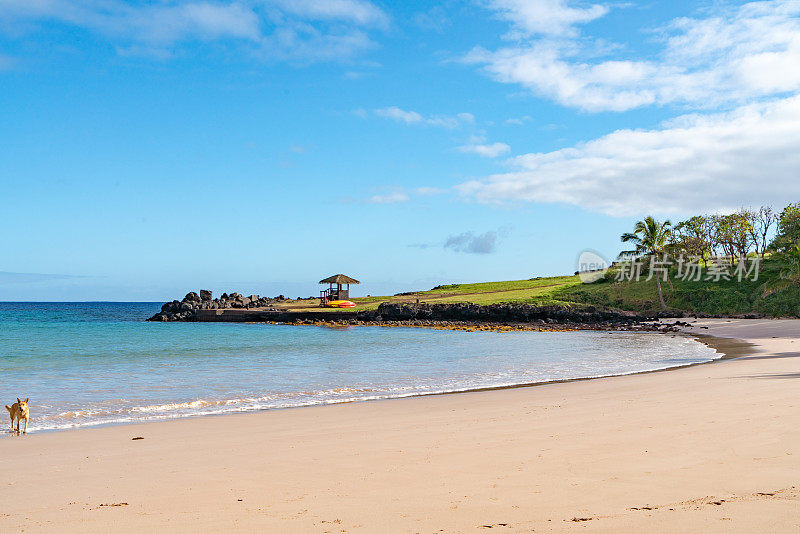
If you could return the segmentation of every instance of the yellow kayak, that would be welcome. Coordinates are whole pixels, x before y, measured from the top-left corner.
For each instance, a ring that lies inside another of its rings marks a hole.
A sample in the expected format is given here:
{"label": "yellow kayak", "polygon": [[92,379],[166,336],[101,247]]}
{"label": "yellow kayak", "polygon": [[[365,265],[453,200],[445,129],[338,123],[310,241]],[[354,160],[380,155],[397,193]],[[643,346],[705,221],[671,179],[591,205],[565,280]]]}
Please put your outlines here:
{"label": "yellow kayak", "polygon": [[354,302],[346,300],[335,300],[326,302],[326,307],[339,308],[349,308],[357,306]]}

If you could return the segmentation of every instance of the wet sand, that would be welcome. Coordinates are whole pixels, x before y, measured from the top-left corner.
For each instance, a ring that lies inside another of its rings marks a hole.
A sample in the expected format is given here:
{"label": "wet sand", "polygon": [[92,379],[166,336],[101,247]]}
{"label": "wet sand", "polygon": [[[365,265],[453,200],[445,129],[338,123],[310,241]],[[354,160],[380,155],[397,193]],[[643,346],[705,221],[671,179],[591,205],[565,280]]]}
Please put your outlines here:
{"label": "wet sand", "polygon": [[[572,532],[796,532],[800,527],[800,320],[699,320],[690,331],[717,337],[706,341],[739,358],[662,372],[507,389],[67,431],[0,440],[3,493],[0,515],[3,531],[50,532],[234,531],[309,532]],[[744,339],[753,346],[732,341],[728,338]]]}

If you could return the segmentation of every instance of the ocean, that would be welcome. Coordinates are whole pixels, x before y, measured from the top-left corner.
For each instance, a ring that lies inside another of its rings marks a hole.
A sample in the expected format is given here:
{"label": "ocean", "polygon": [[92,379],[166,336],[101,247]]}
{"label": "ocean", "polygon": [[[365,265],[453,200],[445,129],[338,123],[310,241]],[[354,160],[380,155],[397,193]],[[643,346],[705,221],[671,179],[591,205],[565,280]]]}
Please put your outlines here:
{"label": "ocean", "polygon": [[642,332],[467,332],[413,328],[351,327],[347,328],[229,323],[149,323],[144,320],[160,309],[160,303],[0,303],[0,404],[10,404],[18,397],[29,397],[32,417],[28,430],[33,432],[227,413],[400,397],[557,380],[625,374],[709,361],[720,356],[715,351],[688,337]]}

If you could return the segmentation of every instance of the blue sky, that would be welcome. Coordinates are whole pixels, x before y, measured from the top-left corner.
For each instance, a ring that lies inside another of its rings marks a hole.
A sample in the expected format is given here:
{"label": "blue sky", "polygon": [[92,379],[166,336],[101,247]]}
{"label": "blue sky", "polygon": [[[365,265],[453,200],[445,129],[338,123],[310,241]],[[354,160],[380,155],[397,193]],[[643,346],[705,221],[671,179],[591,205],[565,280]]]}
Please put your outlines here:
{"label": "blue sky", "polygon": [[618,236],[647,213],[670,218],[768,203],[780,207],[800,197],[800,4],[791,1],[590,3],[561,0],[480,0],[456,2],[400,2],[356,0],[182,0],[143,2],[116,0],[0,0],[0,300],[166,300],[196,289],[296,296],[318,294],[317,280],[339,271],[363,280],[362,294],[381,294],[429,287],[441,283],[523,278],[574,272],[577,254],[590,247],[612,258],[620,249]]}

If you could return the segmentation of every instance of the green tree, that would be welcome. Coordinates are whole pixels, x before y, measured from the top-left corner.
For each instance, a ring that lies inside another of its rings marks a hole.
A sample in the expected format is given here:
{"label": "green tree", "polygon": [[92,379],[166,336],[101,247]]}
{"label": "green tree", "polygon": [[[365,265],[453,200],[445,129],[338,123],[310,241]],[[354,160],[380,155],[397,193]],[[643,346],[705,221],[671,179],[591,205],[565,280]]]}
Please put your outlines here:
{"label": "green tree", "polygon": [[778,224],[776,236],[771,243],[769,248],[778,252],[786,252],[792,249],[793,245],[800,244],[800,202],[791,204],[784,208],[778,218]]}
{"label": "green tree", "polygon": [[711,223],[708,216],[695,216],[679,223],[673,227],[671,238],[674,246],[674,252],[680,253],[684,253],[701,258],[705,265],[708,258],[713,255],[714,244],[713,240]]}
{"label": "green tree", "polygon": [[760,255],[761,259],[764,260],[768,244],[768,238],[771,229],[778,219],[777,215],[770,206],[762,206],[757,210],[745,210],[742,212],[748,219],[750,223],[750,229],[751,239],[754,245],[756,254]]}
{"label": "green tree", "polygon": [[[672,231],[672,226],[670,221],[666,220],[662,222],[657,220],[650,215],[643,220],[636,223],[633,232],[622,234],[621,241],[625,243],[630,243],[634,245],[634,250],[623,253],[643,257],[653,257],[663,253],[665,248],[669,242]],[[656,282],[658,291],[659,299],[662,309],[666,309],[666,304],[663,295],[660,276],[656,276]]]}
{"label": "green tree", "polygon": [[746,257],[751,247],[752,241],[751,233],[753,228],[748,214],[743,210],[736,213],[725,215],[718,215],[713,217],[716,223],[717,239],[723,251],[723,254],[728,257],[733,266],[737,257]]}

